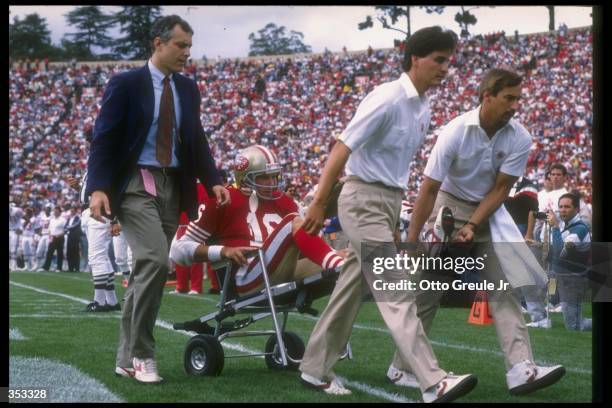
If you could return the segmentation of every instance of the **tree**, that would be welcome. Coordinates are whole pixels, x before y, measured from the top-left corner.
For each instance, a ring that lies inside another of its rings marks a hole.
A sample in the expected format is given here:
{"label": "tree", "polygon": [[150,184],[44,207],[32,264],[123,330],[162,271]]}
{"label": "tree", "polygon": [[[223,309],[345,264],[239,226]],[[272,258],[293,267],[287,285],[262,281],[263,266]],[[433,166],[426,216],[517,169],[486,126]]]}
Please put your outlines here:
{"label": "tree", "polygon": [[288,36],[286,33],[286,27],[282,26],[278,27],[273,23],[268,23],[264,28],[258,31],[258,37],[253,32],[248,37],[251,42],[250,47],[249,56],[270,55],[284,55],[300,53],[311,53],[311,47],[303,43],[304,35],[300,32],[291,30]]}
{"label": "tree", "polygon": [[52,52],[56,52],[52,45],[46,19],[39,16],[38,13],[25,15],[23,21],[17,16],[14,17],[13,22],[9,24],[9,54],[12,59],[30,59],[43,58],[48,55]]}
{"label": "tree", "polygon": [[161,6],[122,6],[123,10],[117,12],[114,16],[114,22],[120,24],[120,32],[127,35],[116,40],[113,49],[118,58],[126,57],[129,59],[147,59],[151,55],[150,32],[152,26],[155,20],[161,16]]}
{"label": "tree", "polygon": [[465,38],[469,37],[469,25],[475,25],[478,19],[469,11],[479,7],[473,7],[469,9],[465,9],[464,6],[461,6],[461,11],[455,15],[455,20],[459,25],[461,29],[461,37]]}
{"label": "tree", "polygon": [[93,47],[107,48],[112,45],[112,39],[106,33],[114,23],[112,17],[103,13],[98,6],[81,6],[74,9],[65,15],[69,25],[76,27],[77,32],[65,34],[65,38],[62,42],[63,47],[73,53],[72,57],[79,59],[91,58],[94,57]]}
{"label": "tree", "polygon": [[554,6],[546,6],[548,10],[549,14],[549,31],[554,31],[555,29],[555,15]]}
{"label": "tree", "polygon": [[[379,11],[379,12],[376,18],[381,24],[383,28],[398,31],[406,35],[406,39],[410,37],[411,33],[410,10],[410,6],[375,6],[375,9]],[[423,8],[429,14],[434,13],[441,14],[444,10],[445,6],[418,6],[419,8]],[[372,17],[370,15],[366,16],[366,20],[358,24],[358,29],[362,30],[373,27],[374,23]],[[406,30],[404,30],[393,27],[401,17],[406,17]]]}

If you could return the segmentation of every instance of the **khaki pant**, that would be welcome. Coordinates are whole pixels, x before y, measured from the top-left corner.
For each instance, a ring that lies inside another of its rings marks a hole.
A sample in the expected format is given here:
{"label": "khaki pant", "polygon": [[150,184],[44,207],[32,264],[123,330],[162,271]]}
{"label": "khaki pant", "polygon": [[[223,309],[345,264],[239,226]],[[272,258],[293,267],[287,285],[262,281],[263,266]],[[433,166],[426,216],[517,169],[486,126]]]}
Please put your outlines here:
{"label": "khaki pant", "polygon": [[[500,345],[505,357],[506,368],[510,369],[513,365],[527,359],[534,361],[527,328],[517,300],[510,285],[506,291],[495,290],[488,293],[489,305]],[[451,210],[455,219],[455,233],[467,222],[477,207],[457,199],[444,191],[440,191],[428,222],[430,227],[434,222],[439,210],[443,206],[448,206]],[[440,290],[417,291],[417,297],[418,315],[421,320],[427,334],[430,330],[439,304],[445,292]],[[498,260],[493,251],[487,251],[487,259],[485,263],[485,268],[481,273],[482,277],[488,281],[496,284],[501,280],[505,280]],[[491,242],[491,238],[488,223],[483,223],[474,238],[474,243]],[[438,280],[444,280],[437,274],[423,274],[420,278]],[[402,362],[397,352],[394,358],[394,365],[398,366]],[[483,255],[480,253],[474,253],[475,258]]]}
{"label": "khaki pant", "polygon": [[[361,273],[361,244],[365,241],[383,243],[393,242],[393,232],[398,221],[401,203],[402,191],[355,180],[348,180],[345,184],[339,198],[339,216],[343,229],[350,241],[350,253],[344,264],[339,278],[328,304],[317,323],[311,335],[300,367],[301,371],[323,380],[330,380],[333,375],[333,368],[349,339],[354,321],[360,308],[363,293],[369,289],[364,279],[372,279]],[[416,314],[415,295],[409,291],[401,292],[400,297],[389,301],[376,291],[372,291],[378,308],[389,330],[398,349],[400,368],[412,367],[424,390],[437,383],[446,376],[446,372],[439,368],[434,354],[421,323]],[[400,270],[391,272],[400,275]]]}
{"label": "khaki pant", "polygon": [[131,176],[118,214],[122,229],[133,254],[133,269],[129,278],[122,315],[116,361],[118,367],[132,367],[132,357],[145,358],[154,358],[155,342],[153,332],[169,268],[169,247],[178,227],[179,209],[179,176],[175,174],[166,175],[156,170],[149,171],[155,180],[156,197],[152,196],[145,189],[140,170],[135,170]]}

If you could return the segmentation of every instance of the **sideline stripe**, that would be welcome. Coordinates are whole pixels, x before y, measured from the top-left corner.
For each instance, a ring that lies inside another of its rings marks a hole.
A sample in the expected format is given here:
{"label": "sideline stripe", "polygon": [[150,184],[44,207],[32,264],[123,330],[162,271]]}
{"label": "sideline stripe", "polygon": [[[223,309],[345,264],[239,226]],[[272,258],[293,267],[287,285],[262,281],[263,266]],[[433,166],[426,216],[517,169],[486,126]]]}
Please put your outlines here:
{"label": "sideline stripe", "polygon": [[[352,385],[365,393],[395,402],[397,401],[397,395],[389,393],[383,389],[372,387],[362,383],[343,380],[348,384]],[[83,299],[60,293],[45,290],[15,282],[10,280],[9,284],[26,289],[29,289],[37,292],[61,297],[85,304],[89,304],[89,301]],[[157,319],[155,325],[189,337],[196,335],[196,332],[187,332],[174,330],[171,323],[159,319]],[[255,353],[259,351],[252,350],[239,344],[231,343],[223,343],[227,348],[246,353]],[[400,402],[416,402],[410,400]]]}
{"label": "sideline stripe", "polygon": [[19,341],[24,340],[28,340],[28,338],[24,337],[22,333],[16,328],[10,328],[9,331],[9,340],[17,340]]}
{"label": "sideline stripe", "polygon": [[27,400],[27,402],[81,402],[85,401],[92,402],[126,402],[112,392],[102,383],[83,372],[78,368],[68,364],[46,358],[17,356],[9,356],[9,387],[14,388],[39,388],[44,385],[47,390],[47,400]]}

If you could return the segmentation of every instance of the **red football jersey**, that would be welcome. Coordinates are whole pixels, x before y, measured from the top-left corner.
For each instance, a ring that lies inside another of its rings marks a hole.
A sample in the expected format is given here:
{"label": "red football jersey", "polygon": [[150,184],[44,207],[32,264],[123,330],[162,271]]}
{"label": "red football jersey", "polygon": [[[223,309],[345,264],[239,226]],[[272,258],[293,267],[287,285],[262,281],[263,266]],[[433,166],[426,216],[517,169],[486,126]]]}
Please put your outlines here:
{"label": "red football jersey", "polygon": [[266,238],[270,235],[285,216],[291,213],[298,212],[298,206],[290,197],[283,193],[281,197],[275,200],[267,200],[259,198],[254,194],[247,196],[235,187],[229,187],[231,202],[229,206],[218,208],[214,198],[207,198],[198,210],[199,218],[195,221],[190,222],[186,234],[192,239],[199,242],[203,242],[213,237],[215,244],[230,246],[260,246]]}
{"label": "red football jersey", "polygon": [[[197,188],[198,202],[199,205],[205,202],[205,201],[208,197],[206,190],[202,184],[198,182],[197,184]],[[189,219],[186,212],[181,212],[179,220],[179,225],[183,225],[187,226],[189,223]]]}

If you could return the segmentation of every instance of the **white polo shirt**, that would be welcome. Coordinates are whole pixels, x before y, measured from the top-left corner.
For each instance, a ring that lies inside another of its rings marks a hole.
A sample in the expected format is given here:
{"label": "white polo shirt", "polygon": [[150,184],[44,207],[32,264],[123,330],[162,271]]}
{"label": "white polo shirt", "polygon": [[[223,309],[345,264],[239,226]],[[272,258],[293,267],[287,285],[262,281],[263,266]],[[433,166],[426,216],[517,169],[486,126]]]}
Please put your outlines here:
{"label": "white polo shirt", "polygon": [[480,125],[479,114],[481,107],[475,109],[457,117],[447,124],[441,132],[431,153],[425,169],[424,174],[432,179],[442,182],[440,189],[462,199],[476,202],[481,201],[494,185],[498,172],[518,177],[524,174],[532,141],[531,135],[522,125],[512,119],[490,139]]}
{"label": "white polo shirt", "polygon": [[52,216],[50,220],[49,228],[49,232],[51,236],[60,236],[64,234],[67,221],[63,216],[59,216],[59,217]]}
{"label": "white polo shirt", "polygon": [[410,165],[421,145],[429,128],[430,118],[429,102],[427,97],[420,97],[415,87],[406,73],[402,73],[399,79],[380,85],[364,98],[352,119],[339,138],[352,152],[345,167],[346,174],[356,176],[367,182],[381,182],[388,186],[407,189]]}

